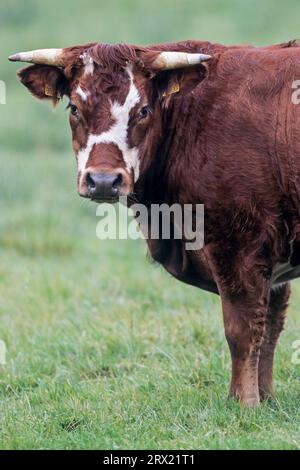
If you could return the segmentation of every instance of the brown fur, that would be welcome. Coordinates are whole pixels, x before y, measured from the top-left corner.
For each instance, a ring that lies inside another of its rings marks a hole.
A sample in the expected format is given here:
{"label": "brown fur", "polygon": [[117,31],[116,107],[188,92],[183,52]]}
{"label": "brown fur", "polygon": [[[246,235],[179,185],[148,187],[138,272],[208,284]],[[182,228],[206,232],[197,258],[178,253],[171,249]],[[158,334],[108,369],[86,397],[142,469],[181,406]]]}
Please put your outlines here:
{"label": "brown fur", "polygon": [[[231,395],[240,399],[243,404],[253,405],[272,391],[272,372],[275,347],[282,328],[290,287],[273,287],[283,279],[275,277],[275,265],[289,260],[294,268],[300,263],[300,223],[299,219],[300,197],[300,142],[299,138],[300,108],[291,103],[292,82],[300,77],[300,50],[296,41],[263,48],[227,46],[196,41],[185,42],[157,45],[146,48],[124,45],[93,44],[64,50],[69,60],[63,75],[60,69],[38,66],[29,67],[20,72],[21,81],[39,98],[48,98],[43,93],[46,81],[54,91],[51,99],[57,100],[61,94],[67,94],[79,109],[80,119],[70,117],[75,151],[85,146],[88,134],[103,132],[111,126],[108,100],[125,101],[129,86],[124,67],[130,61],[133,65],[135,83],[142,99],[131,113],[128,137],[129,145],[139,147],[142,174],[136,184],[128,183],[134,199],[149,206],[153,203],[205,203],[205,248],[198,252],[186,252],[182,240],[149,240],[148,244],[152,257],[161,264],[174,276],[182,281],[220,294],[223,307],[225,331],[232,358],[232,372]],[[161,50],[212,53],[210,64],[158,73],[151,67],[155,58]],[[118,149],[101,145],[94,148],[88,164],[102,171],[110,171],[111,166],[121,165]],[[95,74],[85,77],[79,57],[85,51],[94,59]],[[73,92],[78,84],[91,93],[88,102],[83,104]],[[136,119],[137,112],[146,102],[151,106],[151,115],[141,122]],[[177,93],[171,94],[174,84],[181,90]],[[290,277],[283,276],[285,281],[299,274],[295,271]]]}

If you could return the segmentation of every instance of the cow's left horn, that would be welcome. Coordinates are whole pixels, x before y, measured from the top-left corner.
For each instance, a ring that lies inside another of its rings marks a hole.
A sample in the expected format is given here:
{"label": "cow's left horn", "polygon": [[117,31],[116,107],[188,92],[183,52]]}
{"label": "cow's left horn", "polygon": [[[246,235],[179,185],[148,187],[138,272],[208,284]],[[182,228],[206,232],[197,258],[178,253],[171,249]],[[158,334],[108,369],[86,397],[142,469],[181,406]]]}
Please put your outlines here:
{"label": "cow's left horn", "polygon": [[172,52],[161,52],[156,58],[152,64],[152,67],[157,70],[167,70],[185,67],[200,64],[201,62],[209,60],[212,57],[209,55],[197,53]]}
{"label": "cow's left horn", "polygon": [[11,61],[30,62],[28,63],[39,64],[50,65],[63,67],[64,65],[63,49],[40,49],[42,50],[37,50],[26,52],[21,52],[10,56],[9,59]]}

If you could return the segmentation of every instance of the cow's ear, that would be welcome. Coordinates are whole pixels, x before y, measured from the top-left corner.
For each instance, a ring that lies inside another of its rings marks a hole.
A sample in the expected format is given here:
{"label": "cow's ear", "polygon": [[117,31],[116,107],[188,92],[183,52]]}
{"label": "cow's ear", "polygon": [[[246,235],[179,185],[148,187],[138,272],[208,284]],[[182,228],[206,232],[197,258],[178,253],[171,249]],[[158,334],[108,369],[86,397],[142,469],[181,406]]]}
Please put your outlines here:
{"label": "cow's ear", "polygon": [[180,69],[163,71],[156,74],[153,80],[160,100],[165,100],[169,101],[170,98],[189,93],[204,79],[207,73],[206,65],[202,64],[201,65],[193,66]]}
{"label": "cow's ear", "polygon": [[55,105],[62,96],[69,94],[69,83],[62,70],[57,67],[45,65],[33,65],[23,69],[18,72],[18,75],[22,84],[27,87],[30,92],[36,97],[40,99],[47,99],[52,100]]}

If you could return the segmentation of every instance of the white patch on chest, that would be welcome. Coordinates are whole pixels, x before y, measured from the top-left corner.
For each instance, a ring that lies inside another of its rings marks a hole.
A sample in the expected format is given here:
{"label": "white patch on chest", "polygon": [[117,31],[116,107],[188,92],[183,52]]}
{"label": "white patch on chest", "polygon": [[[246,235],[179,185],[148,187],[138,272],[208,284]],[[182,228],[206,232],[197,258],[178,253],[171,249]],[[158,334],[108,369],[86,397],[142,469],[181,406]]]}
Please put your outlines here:
{"label": "white patch on chest", "polygon": [[87,101],[88,94],[84,91],[83,90],[79,84],[76,89],[76,92],[79,96],[84,102]]}
{"label": "white patch on chest", "polygon": [[132,171],[133,169],[135,182],[136,182],[139,176],[139,166],[138,149],[134,147],[129,149],[128,142],[128,125],[130,112],[139,101],[140,97],[139,93],[134,83],[131,67],[127,67],[126,70],[130,79],[130,85],[129,92],[123,105],[116,102],[112,103],[111,108],[111,115],[115,121],[109,130],[98,135],[94,134],[89,135],[86,147],[84,149],[80,150],[77,156],[78,164],[78,171],[83,171],[86,167],[93,146],[101,143],[114,144],[120,149],[128,172]]}

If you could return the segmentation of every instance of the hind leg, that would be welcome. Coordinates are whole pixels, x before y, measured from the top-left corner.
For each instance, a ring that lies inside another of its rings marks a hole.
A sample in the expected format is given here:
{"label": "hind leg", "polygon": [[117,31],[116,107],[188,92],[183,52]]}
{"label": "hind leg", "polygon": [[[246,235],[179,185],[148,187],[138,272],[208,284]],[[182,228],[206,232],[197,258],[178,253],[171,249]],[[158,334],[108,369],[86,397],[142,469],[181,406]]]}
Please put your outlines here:
{"label": "hind leg", "polygon": [[273,363],[275,350],[279,336],[283,329],[284,325],[287,307],[291,289],[289,282],[278,286],[271,291],[269,307],[266,318],[264,339],[260,351],[258,370],[258,381],[259,385],[260,399],[266,399],[266,398],[274,395],[273,380]]}

